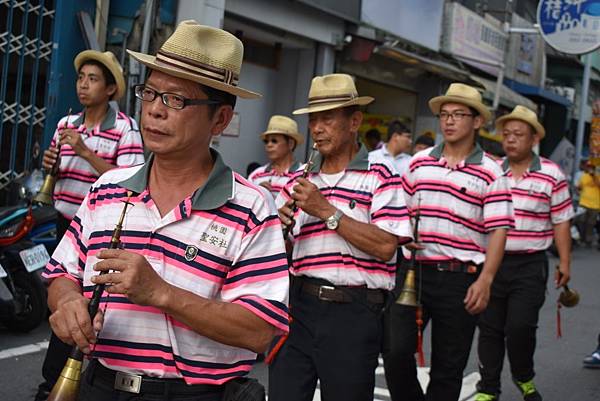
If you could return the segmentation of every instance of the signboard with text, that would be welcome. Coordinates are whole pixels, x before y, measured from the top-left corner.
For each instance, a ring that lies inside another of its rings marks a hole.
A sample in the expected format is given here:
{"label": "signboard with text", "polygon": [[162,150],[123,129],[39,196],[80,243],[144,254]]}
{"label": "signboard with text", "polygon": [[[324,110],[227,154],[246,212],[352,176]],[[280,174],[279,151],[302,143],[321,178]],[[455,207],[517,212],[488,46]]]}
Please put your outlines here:
{"label": "signboard with text", "polygon": [[600,47],[600,0],[541,0],[538,5],[537,14],[537,19],[542,35],[548,44],[560,52],[572,54],[582,54],[591,52]]}
{"label": "signboard with text", "polygon": [[499,68],[488,64],[478,63],[477,60],[485,60],[490,63],[503,64],[505,48],[507,43],[507,36],[501,28],[501,22],[490,16],[483,17],[458,3],[450,2],[446,4],[446,11],[444,15],[444,32],[442,36],[442,49],[465,62],[493,75],[498,75]]}

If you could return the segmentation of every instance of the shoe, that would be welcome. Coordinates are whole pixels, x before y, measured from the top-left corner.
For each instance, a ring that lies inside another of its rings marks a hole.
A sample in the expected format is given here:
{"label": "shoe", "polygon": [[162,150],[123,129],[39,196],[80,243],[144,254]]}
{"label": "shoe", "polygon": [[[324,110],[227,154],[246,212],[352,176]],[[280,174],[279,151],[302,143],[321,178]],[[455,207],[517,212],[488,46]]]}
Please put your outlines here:
{"label": "shoe", "polygon": [[541,394],[537,391],[534,383],[533,379],[526,382],[520,382],[515,380],[515,383],[521,392],[523,396],[523,401],[542,401]]}
{"label": "shoe", "polygon": [[498,397],[495,395],[479,392],[475,395],[475,397],[474,401],[498,401]]}
{"label": "shoe", "polygon": [[587,368],[600,368],[600,350],[596,350],[595,352],[583,359],[583,366]]}

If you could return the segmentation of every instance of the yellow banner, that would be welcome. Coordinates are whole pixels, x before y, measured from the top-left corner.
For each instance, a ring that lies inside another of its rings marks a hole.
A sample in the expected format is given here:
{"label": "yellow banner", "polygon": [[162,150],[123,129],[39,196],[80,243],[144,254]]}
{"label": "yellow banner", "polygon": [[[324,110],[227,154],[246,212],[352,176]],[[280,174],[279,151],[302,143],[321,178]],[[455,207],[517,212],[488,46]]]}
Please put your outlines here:
{"label": "yellow banner", "polygon": [[589,159],[591,163],[595,166],[600,166],[600,100],[596,100],[593,104],[592,109],[593,115],[591,123],[591,130],[589,142],[589,148],[590,152]]}

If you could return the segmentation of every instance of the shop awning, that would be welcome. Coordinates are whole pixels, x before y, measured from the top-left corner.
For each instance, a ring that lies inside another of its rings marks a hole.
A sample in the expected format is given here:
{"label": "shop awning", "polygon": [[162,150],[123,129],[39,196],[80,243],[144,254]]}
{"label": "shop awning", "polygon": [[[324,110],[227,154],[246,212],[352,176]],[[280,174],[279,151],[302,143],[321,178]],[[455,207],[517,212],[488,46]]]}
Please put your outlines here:
{"label": "shop awning", "polygon": [[544,88],[529,85],[508,79],[505,79],[505,84],[510,88],[519,93],[528,97],[533,98],[540,101],[544,103],[549,102],[553,102],[559,104],[563,106],[568,107],[572,105],[570,101],[566,98]]}
{"label": "shop awning", "polygon": [[[537,112],[537,104],[516,92],[505,85],[502,84],[500,94],[500,104],[501,104],[511,109],[518,105],[523,105]],[[485,89],[483,97],[490,101],[493,101],[497,86],[497,82],[474,75],[472,75],[472,79],[481,83]]]}
{"label": "shop awning", "polygon": [[434,74],[440,76],[450,79],[450,80],[463,82],[469,84],[474,84],[468,71],[461,68],[442,58],[434,58],[408,51],[397,47],[385,45],[381,45],[376,48],[377,54],[390,58],[405,64],[415,66]]}

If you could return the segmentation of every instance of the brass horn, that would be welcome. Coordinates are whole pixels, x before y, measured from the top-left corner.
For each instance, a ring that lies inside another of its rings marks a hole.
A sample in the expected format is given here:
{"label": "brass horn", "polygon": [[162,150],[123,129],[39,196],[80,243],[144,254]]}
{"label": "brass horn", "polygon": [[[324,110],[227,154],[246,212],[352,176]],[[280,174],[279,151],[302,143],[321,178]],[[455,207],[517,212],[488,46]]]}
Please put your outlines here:
{"label": "brass horn", "polygon": [[415,268],[409,268],[406,275],[403,286],[399,296],[396,301],[396,305],[397,304],[416,307],[418,304],[417,300],[416,281],[415,276],[416,278]]}
{"label": "brass horn", "polygon": [[[38,192],[32,200],[35,204],[49,205],[53,205],[53,197],[54,189],[58,175],[58,171],[60,163],[60,143],[57,147],[59,154],[57,158],[51,169],[46,175],[42,186]],[[69,118],[71,114],[72,109],[69,109],[65,125],[65,128],[68,128],[69,122]]]}
{"label": "brass horn", "polygon": [[566,307],[574,307],[579,303],[580,297],[579,293],[575,290],[571,289],[566,285],[564,284],[563,289],[559,295],[558,302],[559,300],[560,304]]}

